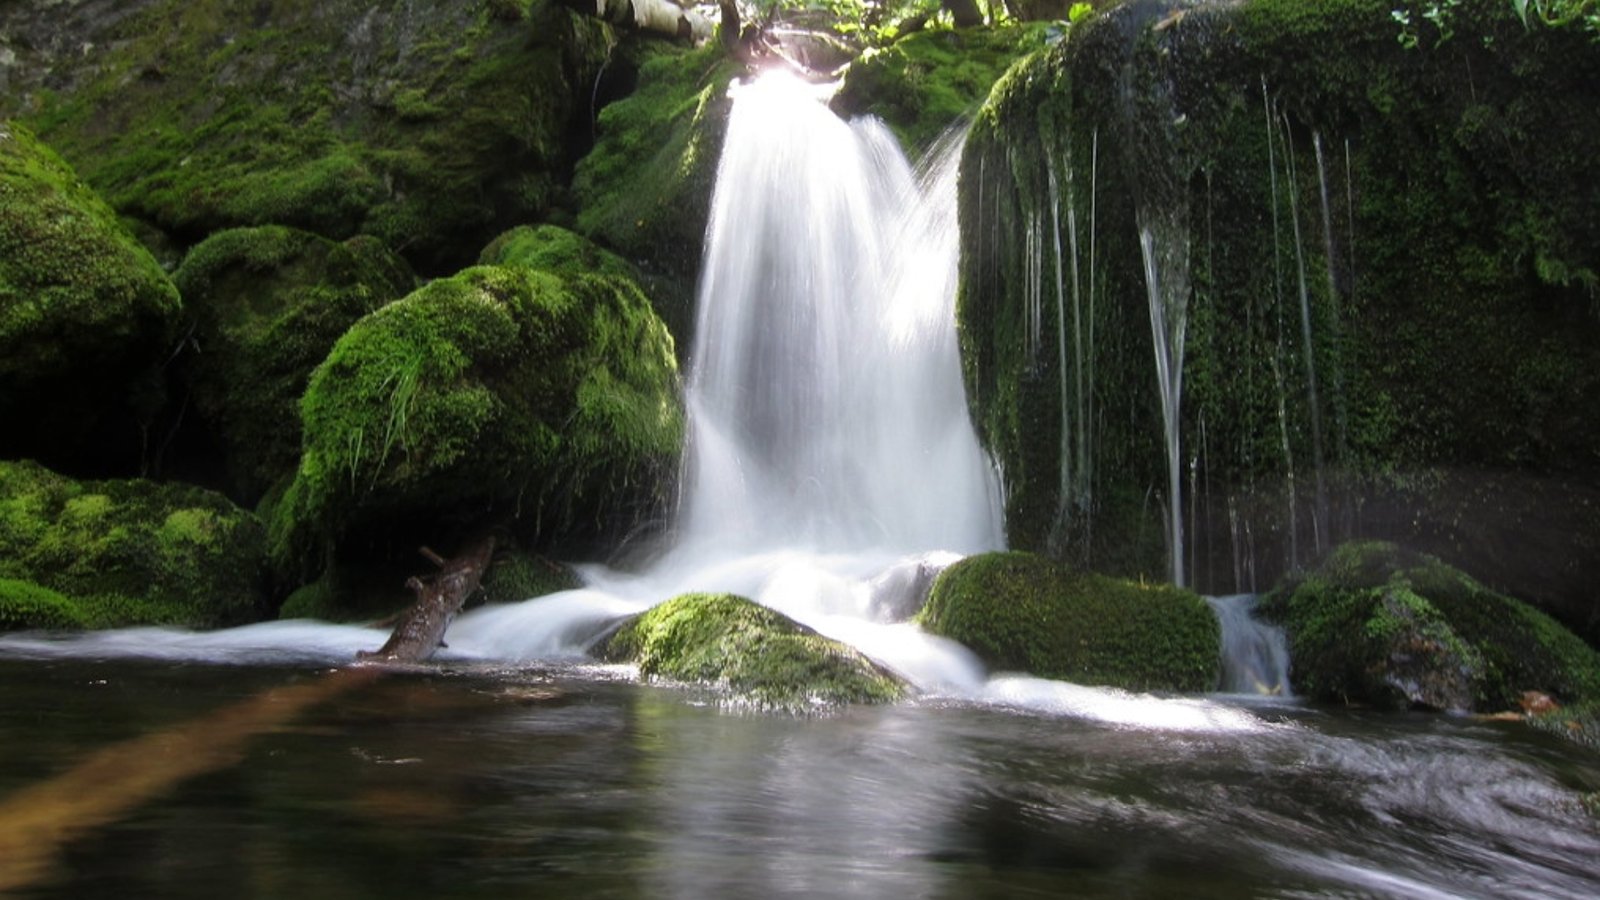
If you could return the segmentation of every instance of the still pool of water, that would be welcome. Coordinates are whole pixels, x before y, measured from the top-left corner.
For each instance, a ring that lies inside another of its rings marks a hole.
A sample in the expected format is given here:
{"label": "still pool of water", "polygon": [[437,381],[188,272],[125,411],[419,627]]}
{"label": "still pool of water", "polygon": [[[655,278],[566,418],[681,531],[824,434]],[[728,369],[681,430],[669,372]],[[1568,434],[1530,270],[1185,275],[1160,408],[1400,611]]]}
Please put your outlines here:
{"label": "still pool of water", "polygon": [[[729,710],[708,693],[636,683],[626,670],[572,665],[518,668],[466,665],[352,678],[325,669],[119,660],[0,658],[0,848],[32,871],[11,887],[27,897],[1011,897],[1600,896],[1600,830],[1579,799],[1600,786],[1600,757],[1511,723],[1337,710],[1218,697],[1230,727],[1113,724],[991,703],[930,699],[803,719]],[[92,811],[96,801],[144,779],[118,812]],[[26,824],[46,806],[63,810],[51,829]]]}

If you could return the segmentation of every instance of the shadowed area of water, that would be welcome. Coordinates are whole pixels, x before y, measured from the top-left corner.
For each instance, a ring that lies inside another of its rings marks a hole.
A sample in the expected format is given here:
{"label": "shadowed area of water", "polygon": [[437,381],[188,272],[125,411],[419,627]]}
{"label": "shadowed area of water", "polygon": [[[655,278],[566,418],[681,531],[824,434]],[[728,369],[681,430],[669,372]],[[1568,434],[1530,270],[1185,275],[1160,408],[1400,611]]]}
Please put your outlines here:
{"label": "shadowed area of water", "polygon": [[[175,785],[118,820],[73,839],[22,896],[613,897],[1419,896],[1580,897],[1600,894],[1600,833],[1578,795],[1600,786],[1600,759],[1509,723],[1311,710],[1284,702],[1190,701],[1251,728],[1108,724],[1058,710],[931,699],[811,720],[729,712],[704,692],[635,685],[626,671],[573,665],[516,670],[467,666],[367,680],[242,743],[233,763]],[[0,660],[0,802],[117,742],[195,720],[263,692],[328,677],[320,670],[128,660]]]}

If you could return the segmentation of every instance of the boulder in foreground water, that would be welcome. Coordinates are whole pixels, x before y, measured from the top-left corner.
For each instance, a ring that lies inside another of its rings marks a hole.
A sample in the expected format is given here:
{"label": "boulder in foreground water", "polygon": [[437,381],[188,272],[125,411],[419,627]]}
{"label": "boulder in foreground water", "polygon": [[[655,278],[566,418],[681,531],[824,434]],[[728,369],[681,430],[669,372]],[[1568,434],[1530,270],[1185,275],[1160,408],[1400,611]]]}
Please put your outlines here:
{"label": "boulder in foreground water", "polygon": [[[194,487],[137,480],[75,481],[30,462],[0,462],[0,580],[11,579],[2,590],[6,612],[0,612],[0,627],[106,627],[145,624],[203,627],[240,623],[252,617],[261,603],[261,569],[265,554],[264,532],[255,517],[217,494]],[[30,590],[15,583],[27,582],[47,590]]]}
{"label": "boulder in foreground water", "polygon": [[1317,698],[1392,707],[1415,707],[1461,711],[1514,709],[1525,691],[1538,691],[1565,703],[1600,699],[1600,654],[1548,616],[1519,601],[1491,591],[1463,573],[1433,558],[1386,542],[1368,541],[1344,544],[1317,568],[1285,583],[1262,602],[1260,614],[1283,625],[1291,642],[1292,682],[1295,691]]}
{"label": "boulder in foreground water", "polygon": [[849,704],[890,702],[904,696],[905,684],[853,648],[823,636],[770,609],[745,598],[729,594],[687,594],[671,599],[627,621],[601,648],[600,655],[610,660],[635,662],[643,676],[722,686],[761,708],[800,712]]}
{"label": "boulder in foreground water", "polygon": [[974,651],[992,670],[1022,672],[1041,677],[1142,691],[1204,691],[1216,688],[1220,657],[1220,630],[1214,614],[1197,594],[1169,585],[1144,583],[1073,571],[1041,556],[1020,552],[973,555],[942,572],[917,621],[929,632],[959,641]]}

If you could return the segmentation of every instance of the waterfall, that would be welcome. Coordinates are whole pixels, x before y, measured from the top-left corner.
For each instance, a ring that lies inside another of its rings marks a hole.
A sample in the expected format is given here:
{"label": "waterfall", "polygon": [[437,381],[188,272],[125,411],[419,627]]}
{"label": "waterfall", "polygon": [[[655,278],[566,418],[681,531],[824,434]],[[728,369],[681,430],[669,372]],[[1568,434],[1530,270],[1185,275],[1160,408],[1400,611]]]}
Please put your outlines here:
{"label": "waterfall", "polygon": [[946,140],[919,180],[885,127],[874,118],[844,123],[813,97],[814,89],[793,78],[770,74],[738,91],[713,198],[699,297],[699,317],[687,390],[690,430],[680,549],[704,557],[797,548],[821,552],[879,551],[899,555],[934,550],[970,553],[1002,545],[996,484],[968,417],[954,324],[955,269],[958,241],[954,196],[961,141]]}
{"label": "waterfall", "polygon": [[1221,690],[1230,693],[1259,694],[1286,696],[1290,694],[1288,677],[1289,657],[1286,639],[1282,629],[1259,621],[1251,615],[1258,598],[1252,593],[1208,598],[1207,601],[1218,618],[1222,642],[1222,670]]}
{"label": "waterfall", "polygon": [[1143,260],[1162,413],[1168,473],[1168,540],[1173,584],[1185,585],[1183,514],[1181,499],[1182,463],[1180,441],[1183,362],[1189,288],[1189,238],[1186,214],[1158,212],[1141,207],[1138,214],[1140,243]]}

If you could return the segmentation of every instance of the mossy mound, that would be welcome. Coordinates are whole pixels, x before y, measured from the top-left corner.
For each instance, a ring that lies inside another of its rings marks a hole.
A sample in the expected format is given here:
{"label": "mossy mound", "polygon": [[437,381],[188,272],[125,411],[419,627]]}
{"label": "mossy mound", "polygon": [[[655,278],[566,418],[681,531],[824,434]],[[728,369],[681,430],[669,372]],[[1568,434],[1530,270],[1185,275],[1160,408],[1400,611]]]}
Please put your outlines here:
{"label": "mossy mound", "polygon": [[69,468],[112,468],[138,459],[139,423],[161,401],[154,367],[169,354],[180,303],[177,290],[150,254],[121,226],[111,209],[80,181],[71,168],[22,126],[0,122],[0,421],[0,456],[41,458]]}
{"label": "mossy mound", "polygon": [[630,96],[606,106],[599,115],[597,143],[576,167],[573,188],[579,204],[577,230],[619,253],[643,271],[646,290],[660,304],[661,314],[680,340],[690,335],[693,323],[693,292],[709,216],[712,193],[731,102],[726,91],[740,69],[714,41],[699,50],[685,51],[653,42],[639,65],[636,88]]}
{"label": "mossy mound", "polygon": [[571,568],[539,555],[519,549],[498,551],[482,578],[480,596],[469,602],[480,601],[491,604],[514,603],[548,594],[582,587],[583,581]]}
{"label": "mossy mound", "polygon": [[1005,27],[918,31],[882,49],[870,49],[849,65],[842,84],[831,105],[840,115],[874,115],[888,124],[912,159],[927,151],[944,132],[975,113],[1001,75],[1020,58],[1043,47],[1051,25],[1036,22]]}
{"label": "mossy mound", "polygon": [[478,259],[480,265],[519,266],[569,276],[585,274],[611,275],[632,279],[638,279],[638,271],[624,259],[602,248],[578,234],[556,225],[544,224],[536,226],[519,226],[500,235],[483,250]]}
{"label": "mossy mound", "polygon": [[337,0],[309,4],[296,0],[142,0],[110,16],[61,16],[53,5],[32,18],[18,12],[10,25],[28,40],[20,42],[19,72],[49,72],[48,83],[22,79],[0,104],[0,114],[22,117],[53,143],[116,208],[190,240],[233,225],[287,224],[339,239],[361,232],[376,235],[427,271],[448,271],[468,261],[491,235],[516,222],[539,219],[555,205],[585,135],[574,128],[609,44],[609,26],[545,0],[530,3],[493,0],[426,5]]}
{"label": "mossy mound", "polygon": [[356,237],[340,243],[279,225],[221,231],[192,249],[175,275],[191,326],[180,374],[208,442],[221,449],[229,493],[242,503],[254,503],[274,483],[293,474],[301,452],[298,405],[310,375],[349,326],[364,315],[412,291],[415,279],[406,263],[373,237]]}
{"label": "mossy mound", "polygon": [[605,644],[599,654],[610,661],[634,661],[643,675],[726,687],[741,699],[766,709],[801,712],[853,703],[888,703],[905,695],[905,684],[850,647],[822,636],[776,612],[747,599],[729,594],[688,594],[671,599],[626,622]]}
{"label": "mossy mound", "polygon": [[1041,677],[1142,691],[1206,691],[1216,688],[1220,663],[1220,629],[1214,614],[1197,594],[1167,585],[1149,585],[1095,574],[1075,573],[1044,557],[1020,551],[971,556],[942,571],[917,621],[928,632],[953,639],[971,648],[992,670],[1024,672]]}
{"label": "mossy mound", "polygon": [[57,592],[29,581],[0,578],[0,631],[35,629],[68,630],[86,628],[90,624],[79,603]]}
{"label": "mossy mound", "polygon": [[1435,558],[1404,550],[1390,543],[1373,541],[1344,544],[1316,569],[1286,583],[1263,600],[1258,614],[1282,625],[1290,638],[1294,690],[1316,698],[1389,706],[1492,711],[1515,708],[1524,691],[1539,691],[1563,703],[1600,700],[1600,654],[1551,618],[1525,604],[1492,591]]}
{"label": "mossy mound", "polygon": [[[215,493],[188,486],[135,480],[77,482],[30,462],[0,462],[0,578],[28,581],[63,595],[75,612],[70,620],[96,627],[149,624],[201,627],[240,623],[254,616],[263,604],[261,574],[265,556],[265,535],[256,518]],[[56,596],[33,594],[34,608],[58,607]]]}
{"label": "mossy mound", "polygon": [[270,515],[274,558],[289,571],[315,572],[328,546],[412,548],[420,543],[448,543],[451,530],[509,520],[531,546],[558,536],[570,541],[620,533],[651,517],[667,499],[681,444],[682,424],[672,340],[636,286],[620,278],[588,275],[567,278],[517,267],[477,267],[433,283],[365,317],[349,329],[314,373],[302,402],[303,454],[295,479]]}

